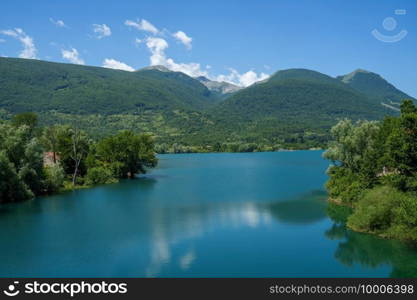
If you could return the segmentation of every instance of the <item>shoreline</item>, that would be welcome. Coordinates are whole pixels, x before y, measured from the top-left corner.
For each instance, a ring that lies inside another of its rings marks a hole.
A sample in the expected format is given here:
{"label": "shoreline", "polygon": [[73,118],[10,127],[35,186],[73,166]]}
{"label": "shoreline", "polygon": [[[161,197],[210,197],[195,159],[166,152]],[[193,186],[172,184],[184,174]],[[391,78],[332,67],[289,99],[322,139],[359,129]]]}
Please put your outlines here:
{"label": "shoreline", "polygon": [[[409,240],[386,236],[386,234],[382,233],[375,232],[373,231],[359,230],[350,226],[349,226],[346,221],[344,225],[347,229],[354,231],[352,232],[367,234],[386,240],[390,240],[397,241],[408,244],[413,246],[417,246],[417,243],[413,242],[414,241]],[[328,197],[327,200],[330,203],[343,207],[345,207],[353,209],[353,206],[342,203],[341,199],[337,198]]]}

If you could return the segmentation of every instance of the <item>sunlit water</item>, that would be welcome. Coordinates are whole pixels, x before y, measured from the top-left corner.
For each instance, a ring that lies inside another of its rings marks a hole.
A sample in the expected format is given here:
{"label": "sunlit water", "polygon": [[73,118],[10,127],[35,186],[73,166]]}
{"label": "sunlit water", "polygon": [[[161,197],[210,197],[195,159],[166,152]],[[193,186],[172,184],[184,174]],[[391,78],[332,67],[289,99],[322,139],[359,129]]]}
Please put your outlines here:
{"label": "sunlit water", "polygon": [[159,167],[140,179],[125,180],[120,183],[40,198],[22,203],[0,206],[0,276],[35,277],[338,277],[358,277],[417,276],[417,251],[399,242],[383,240],[370,235],[354,233],[346,229],[337,207],[328,208],[324,186],[328,162],[322,159],[320,151],[299,151],[295,152],[236,154],[203,154],[161,155]]}

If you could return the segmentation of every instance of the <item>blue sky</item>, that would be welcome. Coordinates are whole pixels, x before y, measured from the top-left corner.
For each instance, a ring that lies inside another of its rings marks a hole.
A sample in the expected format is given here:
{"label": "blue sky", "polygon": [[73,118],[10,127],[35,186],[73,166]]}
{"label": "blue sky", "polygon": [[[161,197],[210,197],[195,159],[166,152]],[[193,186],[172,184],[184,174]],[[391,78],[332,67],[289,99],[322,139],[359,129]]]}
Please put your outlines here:
{"label": "blue sky", "polygon": [[[293,68],[309,68],[334,76],[348,73],[358,68],[366,69],[377,73],[410,95],[417,97],[417,1],[372,0],[362,1],[319,0],[315,1],[306,0],[212,1],[134,1],[120,0],[58,1],[46,0],[40,1],[2,0],[2,15],[0,19],[0,55],[12,57],[34,57],[44,60],[123,68],[128,70],[141,68],[152,64],[163,64],[175,70],[183,71],[191,75],[205,75],[211,78],[247,85],[280,69]],[[372,34],[373,29],[389,38],[406,35],[397,42],[385,42]]]}

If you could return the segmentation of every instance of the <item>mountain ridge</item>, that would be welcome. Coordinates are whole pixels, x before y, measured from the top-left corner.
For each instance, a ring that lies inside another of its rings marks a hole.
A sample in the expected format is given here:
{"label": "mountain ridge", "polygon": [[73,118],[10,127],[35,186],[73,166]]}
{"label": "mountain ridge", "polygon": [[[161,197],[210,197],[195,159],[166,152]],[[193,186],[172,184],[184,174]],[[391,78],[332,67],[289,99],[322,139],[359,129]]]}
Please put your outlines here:
{"label": "mountain ridge", "polygon": [[180,143],[190,145],[209,145],[217,143],[262,143],[270,145],[299,145],[293,147],[318,147],[328,140],[330,127],[342,118],[379,120],[386,114],[397,114],[397,99],[394,104],[386,100],[388,95],[411,98],[375,73],[355,70],[351,76],[339,76],[335,78],[313,70],[303,69],[290,69],[277,71],[267,79],[245,88],[240,88],[229,93],[221,89],[232,84],[215,82],[207,78],[193,78],[181,72],[175,72],[160,66],[147,67],[131,72],[95,67],[11,58],[0,58],[0,117],[6,117],[19,112],[32,111],[39,113],[41,124],[73,123],[97,135],[104,135],[123,129],[130,129],[153,134],[159,143]]}

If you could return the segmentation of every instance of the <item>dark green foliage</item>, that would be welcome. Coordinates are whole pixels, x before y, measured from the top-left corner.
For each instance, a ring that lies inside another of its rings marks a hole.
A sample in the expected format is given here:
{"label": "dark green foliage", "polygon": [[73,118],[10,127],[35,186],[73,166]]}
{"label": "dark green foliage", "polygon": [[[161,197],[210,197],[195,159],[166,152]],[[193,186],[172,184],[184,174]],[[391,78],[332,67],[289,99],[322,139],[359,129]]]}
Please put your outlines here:
{"label": "dark green foliage", "polygon": [[332,130],[335,140],[323,156],[333,161],[335,165],[330,168],[328,173],[330,178],[326,185],[331,197],[354,208],[353,214],[349,217],[347,225],[354,230],[374,233],[385,237],[402,239],[417,242],[417,109],[411,101],[404,101],[401,106],[401,116],[396,118],[390,117],[385,119],[381,124],[369,126],[364,123],[359,123],[354,126],[351,122],[345,120],[336,125]]}
{"label": "dark green foliage", "polygon": [[138,173],[145,173],[147,167],[156,167],[157,161],[154,150],[154,144],[152,138],[147,135],[137,135],[130,131],[123,131],[116,135],[104,139],[97,144],[96,152],[97,160],[108,166],[112,170],[115,177],[120,178],[132,177]]}
{"label": "dark green foliage", "polygon": [[76,128],[68,126],[56,126],[49,128],[43,128],[39,134],[44,143],[40,143],[32,130],[26,125],[19,126],[15,123],[1,121],[0,126],[0,203],[20,201],[28,199],[41,194],[57,192],[63,189],[78,187],[85,185],[90,185],[115,182],[119,178],[132,177],[137,173],[145,173],[146,169],[156,166],[157,162],[152,138],[147,135],[139,135],[129,131],[124,131],[97,143],[93,142],[86,133]]}
{"label": "dark green foliage", "polygon": [[27,112],[25,113],[21,113],[14,115],[12,120],[13,124],[15,127],[19,127],[25,125],[32,129],[36,127],[38,124],[38,117],[35,113],[31,112]]}
{"label": "dark green foliage", "polygon": [[33,194],[19,177],[16,172],[15,166],[9,160],[7,156],[5,151],[0,151],[0,203],[8,202],[12,202],[25,200],[33,197]]}

